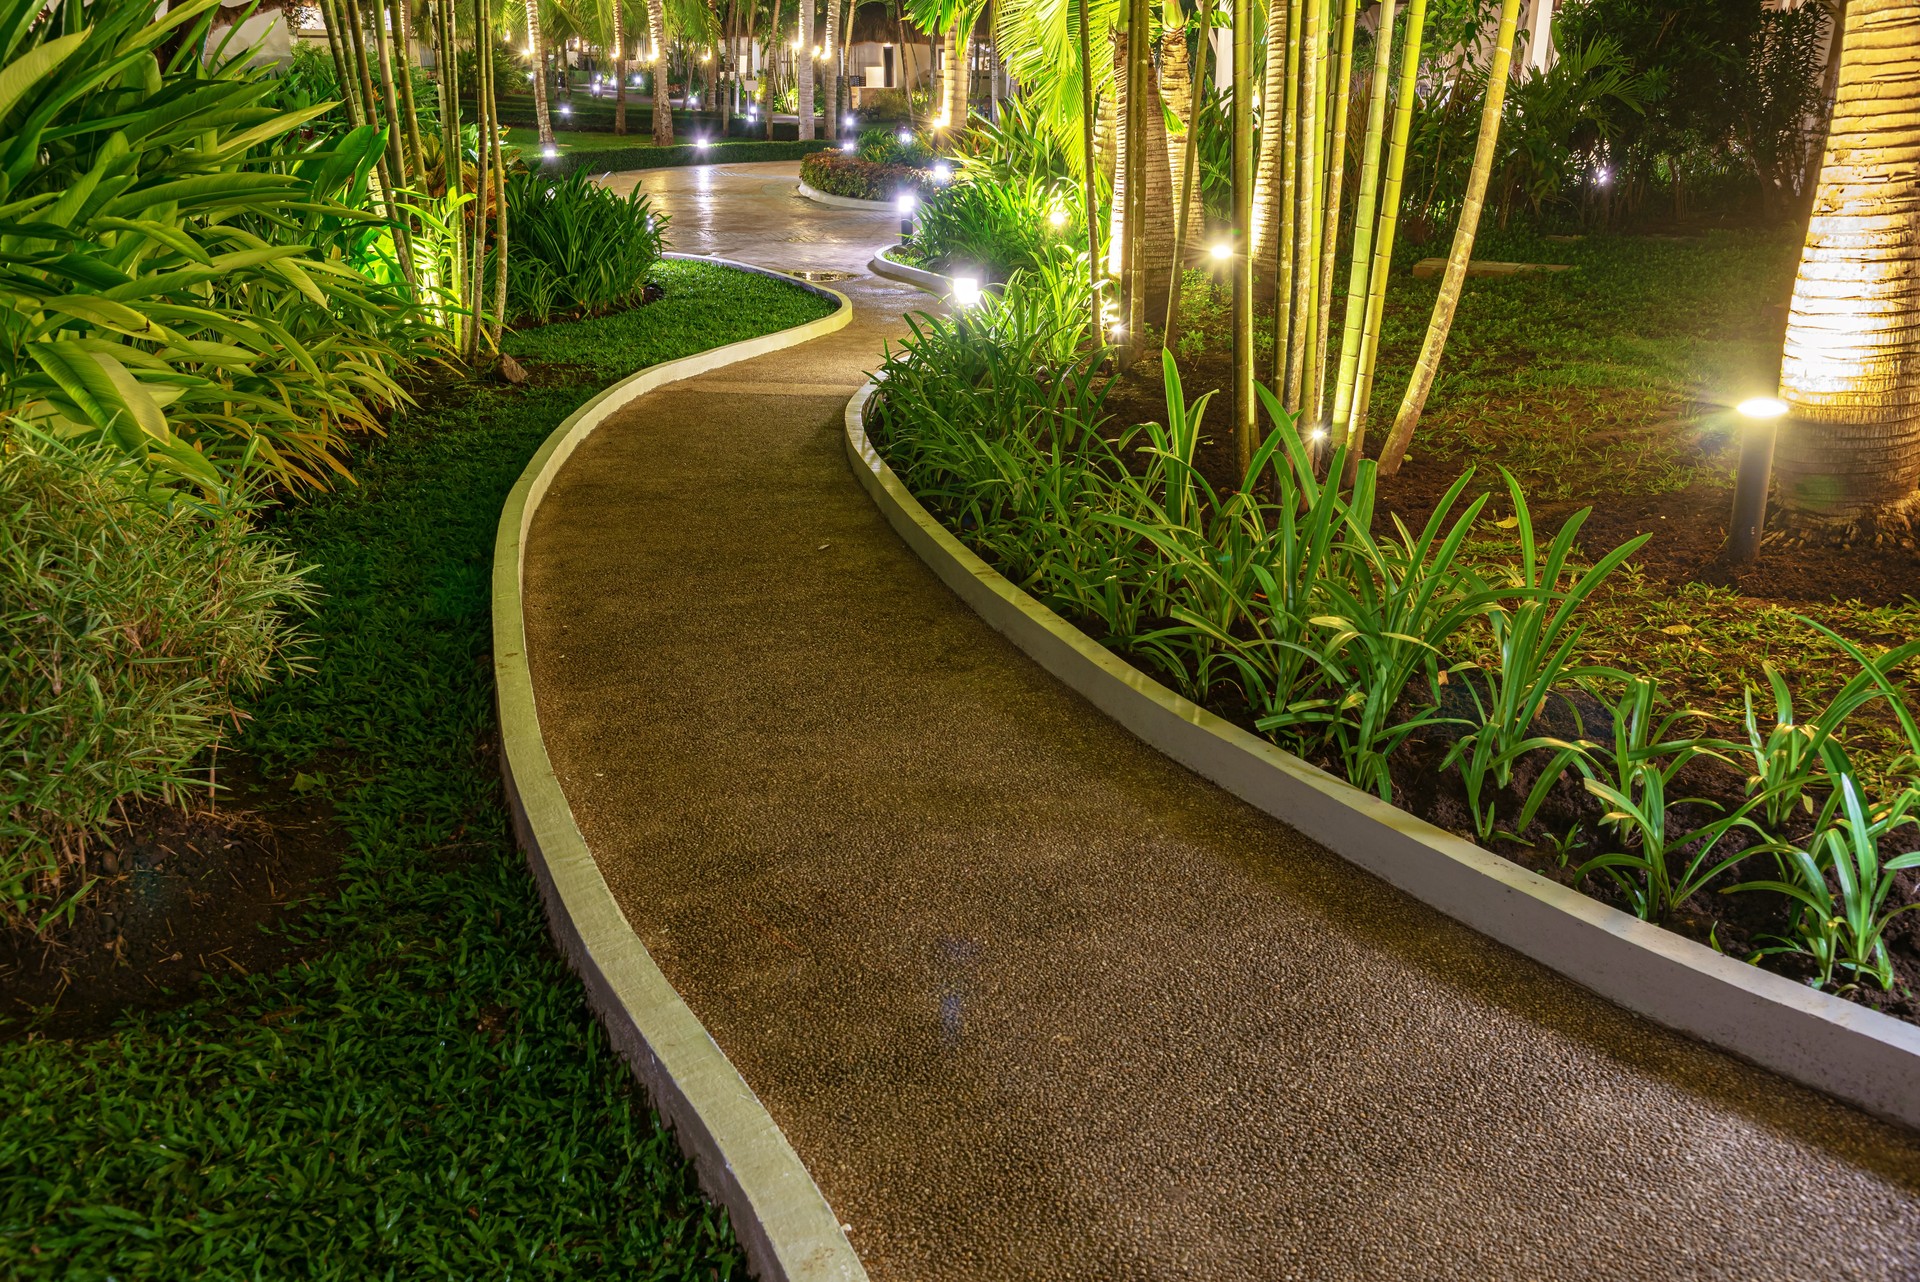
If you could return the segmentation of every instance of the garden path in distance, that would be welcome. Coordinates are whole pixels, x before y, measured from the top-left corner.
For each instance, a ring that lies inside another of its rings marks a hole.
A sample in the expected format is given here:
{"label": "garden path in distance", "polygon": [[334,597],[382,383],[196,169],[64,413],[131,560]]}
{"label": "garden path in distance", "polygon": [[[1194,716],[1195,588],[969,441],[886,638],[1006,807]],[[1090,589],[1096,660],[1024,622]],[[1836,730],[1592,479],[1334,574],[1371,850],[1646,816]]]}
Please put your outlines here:
{"label": "garden path in distance", "polygon": [[1029,661],[950,594],[898,538],[847,470],[843,404],[927,297],[865,273],[866,258],[896,234],[893,218],[800,201],[793,164],[657,171],[639,177],[672,221],[673,246],[789,269],[844,269],[857,318],[838,334],[649,393],[579,447],[535,516],[527,553],[527,632],[542,724],[558,775],[611,888],[655,959],[792,1140],[877,1282],[1013,1279],[1895,1279],[1920,1277],[1920,1139],[1632,1016],[1359,871],[1147,748]]}

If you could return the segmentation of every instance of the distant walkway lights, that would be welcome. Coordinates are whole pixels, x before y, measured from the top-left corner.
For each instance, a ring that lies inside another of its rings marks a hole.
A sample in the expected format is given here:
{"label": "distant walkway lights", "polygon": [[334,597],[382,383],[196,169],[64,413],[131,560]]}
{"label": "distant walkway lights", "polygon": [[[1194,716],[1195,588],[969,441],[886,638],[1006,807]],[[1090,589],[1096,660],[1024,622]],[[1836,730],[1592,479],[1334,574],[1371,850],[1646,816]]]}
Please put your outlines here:
{"label": "distant walkway lights", "polygon": [[910,239],[913,233],[913,223],[914,213],[917,206],[917,197],[911,192],[901,192],[896,199],[896,208],[900,216],[900,233],[903,241]]}
{"label": "distant walkway lights", "polygon": [[1750,564],[1757,559],[1764,530],[1769,487],[1779,422],[1790,412],[1787,403],[1775,397],[1756,397],[1741,402],[1736,409],[1742,420],[1739,458],[1727,548],[1728,560],[1734,564]]}

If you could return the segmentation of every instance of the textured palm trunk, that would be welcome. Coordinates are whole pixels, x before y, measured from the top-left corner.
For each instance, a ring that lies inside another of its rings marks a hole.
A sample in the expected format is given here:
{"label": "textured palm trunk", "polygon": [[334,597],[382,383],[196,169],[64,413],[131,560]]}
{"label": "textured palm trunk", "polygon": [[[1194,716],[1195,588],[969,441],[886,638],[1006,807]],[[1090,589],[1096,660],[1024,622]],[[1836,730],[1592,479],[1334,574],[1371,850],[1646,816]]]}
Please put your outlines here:
{"label": "textured palm trunk", "polygon": [[[1184,178],[1187,152],[1195,134],[1195,88],[1187,39],[1185,15],[1179,0],[1166,0],[1162,7],[1163,32],[1160,44],[1159,77],[1162,96],[1180,129],[1168,134],[1167,151],[1169,176],[1175,191],[1179,192]],[[1197,242],[1204,234],[1204,211],[1199,201],[1193,201],[1188,208],[1185,235],[1189,242]]]}
{"label": "textured palm trunk", "polygon": [[970,45],[962,22],[957,21],[948,28],[944,38],[940,109],[936,118],[936,125],[958,129],[964,126],[967,113],[968,78],[967,57]]}
{"label": "textured palm trunk", "polygon": [[[539,11],[540,0],[527,0],[526,7],[529,53],[533,74],[534,97],[538,139],[543,148],[554,143],[554,135],[551,123],[546,66],[546,53]],[[486,53],[477,51],[479,57],[485,59]]]}
{"label": "textured palm trunk", "polygon": [[625,65],[625,35],[620,0],[614,0],[612,8],[612,61],[615,83],[615,104],[613,133],[624,136],[627,132],[626,110],[627,106]]}
{"label": "textured palm trunk", "polygon": [[811,140],[815,135],[815,105],[814,84],[816,32],[815,21],[817,14],[814,0],[801,0],[798,29],[798,46],[795,51],[798,125],[798,139]]}
{"label": "textured palm trunk", "polygon": [[1792,520],[1804,525],[1910,524],[1920,506],[1920,239],[1920,4],[1913,0],[1851,0],[1846,13],[1837,96],[1788,320],[1781,373],[1781,393],[1792,413],[1780,432],[1777,461],[1780,497]]}
{"label": "textured palm trunk", "polygon": [[827,0],[824,42],[825,57],[822,66],[822,85],[825,104],[825,137],[836,140],[840,135],[841,117],[839,63],[841,0]]}
{"label": "textured palm trunk", "polygon": [[1267,57],[1259,103],[1259,144],[1252,201],[1251,251],[1257,288],[1272,289],[1273,276],[1264,269],[1281,234],[1285,174],[1284,157],[1285,131],[1282,125],[1287,87],[1288,60],[1284,40],[1274,36],[1287,30],[1290,0],[1269,0],[1267,11]]}
{"label": "textured palm trunk", "polygon": [[762,45],[764,52],[764,60],[758,79],[758,96],[763,116],[765,138],[770,141],[774,138],[773,116],[774,112],[774,95],[773,90],[776,50],[780,39],[780,23],[782,8],[782,0],[774,0],[770,16],[767,36]]}
{"label": "textured palm trunk", "polygon": [[652,93],[652,139],[657,146],[672,145],[674,136],[663,0],[647,0],[649,46],[648,54],[649,80]]}
{"label": "textured palm trunk", "polygon": [[[1148,315],[1164,315],[1166,289],[1173,263],[1174,189],[1167,158],[1168,141],[1161,96],[1151,66],[1147,69],[1143,126],[1144,164],[1141,187],[1144,198],[1140,227],[1138,268],[1147,274],[1148,284],[1141,297]],[[1110,213],[1108,262],[1110,273],[1119,275],[1125,245],[1129,140],[1123,127],[1115,132],[1114,187]],[[1128,34],[1116,29],[1112,34],[1118,120],[1126,120]]]}
{"label": "textured palm trunk", "polygon": [[1466,278],[1498,142],[1509,75],[1520,0],[1504,0],[1472,168],[1442,285],[1435,303],[1421,351],[1393,427],[1380,455],[1380,472],[1393,476],[1403,459],[1432,388]]}

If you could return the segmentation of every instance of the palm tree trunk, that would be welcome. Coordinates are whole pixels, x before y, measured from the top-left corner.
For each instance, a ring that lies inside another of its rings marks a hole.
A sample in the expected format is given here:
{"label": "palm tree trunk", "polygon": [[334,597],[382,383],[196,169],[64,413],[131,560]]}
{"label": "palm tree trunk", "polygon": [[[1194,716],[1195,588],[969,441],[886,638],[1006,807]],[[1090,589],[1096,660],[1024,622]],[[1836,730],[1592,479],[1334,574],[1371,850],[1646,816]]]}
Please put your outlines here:
{"label": "palm tree trunk", "polygon": [[1105,340],[1101,319],[1100,280],[1100,252],[1097,211],[1098,165],[1095,138],[1094,68],[1091,55],[1089,0],[1079,0],[1079,25],[1077,34],[1081,77],[1084,215],[1088,240],[1089,304],[1091,315],[1090,340],[1097,349]]}
{"label": "palm tree trunk", "polygon": [[1787,324],[1780,386],[1792,416],[1779,432],[1778,473],[1780,498],[1792,521],[1809,526],[1911,525],[1920,506],[1920,249],[1920,42],[1920,5],[1910,0],[1851,0],[1846,13],[1837,95]]}
{"label": "palm tree trunk", "polygon": [[774,96],[773,85],[776,53],[780,39],[780,18],[783,5],[781,0],[773,0],[766,40],[762,42],[763,60],[758,79],[758,95],[764,121],[765,138],[770,142],[774,138],[773,115]]}
{"label": "palm tree trunk", "polygon": [[1380,456],[1380,473],[1390,476],[1397,472],[1430,394],[1466,278],[1499,137],[1520,0],[1504,0],[1472,169],[1447,267],[1418,360],[1392,430]]}
{"label": "palm tree trunk", "polygon": [[652,92],[652,138],[656,146],[672,145],[674,133],[663,0],[647,0],[649,45],[649,84]]}
{"label": "palm tree trunk", "polygon": [[797,137],[801,140],[812,140],[815,135],[815,105],[814,84],[817,9],[815,0],[801,0],[795,57],[796,61],[798,130]]}
{"label": "palm tree trunk", "polygon": [[1198,73],[1189,86],[1189,110],[1178,175],[1178,205],[1174,224],[1175,232],[1163,344],[1166,350],[1177,352],[1185,266],[1196,224],[1204,235],[1204,210],[1196,219],[1197,155],[1197,105],[1204,101],[1208,88],[1207,70],[1212,20],[1212,0],[1199,0],[1198,23],[1201,34]]}
{"label": "palm tree trunk", "polygon": [[1283,394],[1291,334],[1295,259],[1294,243],[1297,215],[1297,195],[1300,26],[1303,6],[1312,0],[1288,0],[1283,97],[1273,125],[1280,134],[1279,227],[1270,247],[1275,258],[1273,336],[1270,385],[1276,394]]}
{"label": "palm tree trunk", "polygon": [[1244,478],[1256,447],[1257,426],[1254,383],[1253,287],[1254,175],[1252,94],[1253,32],[1253,0],[1232,0],[1232,123],[1231,154],[1233,265],[1232,287],[1235,439],[1239,472]]}
{"label": "palm tree trunk", "polygon": [[[539,9],[541,0],[526,0],[529,56],[533,70],[534,94],[538,141],[543,149],[554,144],[555,140],[550,117],[545,48]],[[490,51],[477,48],[476,52],[481,59],[485,59]]]}
{"label": "palm tree trunk", "polygon": [[[1134,119],[1128,102],[1132,48],[1129,34],[1116,27],[1111,33],[1119,128],[1114,129],[1116,154],[1109,228],[1108,271],[1122,281],[1129,313],[1136,295],[1145,315],[1162,316],[1166,303],[1162,292],[1168,283],[1173,263],[1173,184],[1166,158],[1168,143],[1162,102],[1146,48],[1141,51],[1142,111],[1133,132],[1125,124]],[[1134,222],[1128,222],[1136,176],[1141,204]],[[1143,284],[1137,290],[1132,287],[1136,273],[1144,273]],[[1139,168],[1132,153],[1137,138],[1141,152]],[[1139,320],[1126,319],[1129,339]]]}
{"label": "palm tree trunk", "polygon": [[613,133],[617,135],[625,135],[627,131],[626,55],[625,38],[621,0],[612,0],[612,58],[615,82],[615,95]]}
{"label": "palm tree trunk", "polygon": [[[1159,84],[1165,100],[1180,128],[1178,133],[1169,133],[1167,147],[1169,176],[1176,192],[1182,190],[1186,169],[1186,156],[1195,137],[1196,107],[1197,101],[1187,41],[1185,15],[1179,0],[1162,0],[1163,32],[1160,44]],[[1182,199],[1185,220],[1185,240],[1196,242],[1204,235],[1204,211],[1197,205]],[[1201,55],[1204,61],[1206,29],[1203,25]]]}
{"label": "palm tree trunk", "polygon": [[[1266,67],[1260,94],[1259,150],[1252,206],[1251,248],[1256,278],[1264,292],[1271,284],[1271,277],[1265,276],[1260,267],[1271,257],[1281,234],[1283,194],[1284,105],[1287,91],[1288,59],[1283,44],[1292,0],[1268,0],[1266,26],[1268,34]],[[1235,64],[1236,84],[1241,69]]]}
{"label": "palm tree trunk", "polygon": [[822,66],[822,84],[825,103],[825,136],[830,139],[839,139],[841,118],[839,69],[841,0],[827,0],[824,42],[825,57]]}

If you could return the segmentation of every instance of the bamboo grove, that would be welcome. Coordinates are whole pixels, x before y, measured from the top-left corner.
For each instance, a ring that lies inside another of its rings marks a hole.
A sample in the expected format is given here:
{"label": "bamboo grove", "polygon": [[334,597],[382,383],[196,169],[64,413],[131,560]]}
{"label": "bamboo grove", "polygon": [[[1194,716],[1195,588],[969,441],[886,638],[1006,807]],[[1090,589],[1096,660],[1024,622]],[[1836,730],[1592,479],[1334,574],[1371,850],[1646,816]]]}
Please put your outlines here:
{"label": "bamboo grove", "polygon": [[[1257,449],[1254,383],[1262,383],[1278,397],[1316,453],[1344,447],[1356,461],[1366,446],[1390,267],[1399,231],[1411,132],[1418,100],[1430,0],[1274,0],[1260,13],[1249,0],[1198,0],[1190,84],[1185,14],[1173,0],[1157,16],[1148,0],[1122,0],[1113,18],[1114,74],[1104,78],[1081,46],[1087,96],[1104,79],[1115,103],[1087,109],[1087,121],[1115,122],[1111,243],[1091,256],[1107,265],[1116,299],[1107,309],[1105,331],[1128,364],[1146,357],[1139,340],[1157,324],[1170,351],[1178,340],[1181,273],[1204,259],[1225,260],[1234,291],[1234,410],[1241,461]],[[1435,377],[1467,271],[1496,150],[1519,14],[1519,0],[1500,0],[1499,22],[1486,56],[1485,94],[1473,167],[1443,281],[1418,362],[1381,453],[1381,471],[1390,475],[1404,457]],[[1196,125],[1210,94],[1224,101],[1231,124],[1231,217],[1225,239],[1201,250]],[[1091,126],[1082,142],[1089,209],[1104,157]],[[1256,369],[1255,313],[1271,324],[1270,358]],[[1232,36],[1224,81],[1211,54],[1219,25]],[[1171,209],[1153,210],[1157,178],[1171,170]],[[1078,0],[1080,31],[1099,24],[1102,10]],[[1161,39],[1130,39],[1130,32],[1150,33],[1158,16]],[[1181,133],[1175,137],[1163,122],[1163,100]],[[1357,153],[1358,186],[1349,194],[1348,174]],[[1361,51],[1370,65],[1357,80]]]}

